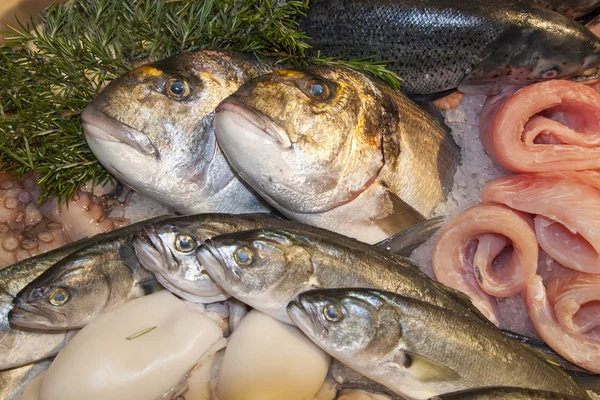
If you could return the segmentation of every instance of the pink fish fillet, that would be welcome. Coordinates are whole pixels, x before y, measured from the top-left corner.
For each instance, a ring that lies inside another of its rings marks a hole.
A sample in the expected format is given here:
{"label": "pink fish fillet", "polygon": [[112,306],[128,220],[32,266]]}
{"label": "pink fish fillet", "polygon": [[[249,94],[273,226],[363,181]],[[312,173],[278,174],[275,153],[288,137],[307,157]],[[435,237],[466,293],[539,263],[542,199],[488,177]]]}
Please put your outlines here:
{"label": "pink fish fillet", "polygon": [[588,86],[565,80],[554,80],[530,85],[512,94],[489,98],[483,108],[480,119],[480,136],[487,153],[501,165],[514,172],[536,172],[586,170],[600,168],[600,94]]}
{"label": "pink fish fillet", "polygon": [[564,276],[562,272],[550,279],[547,292],[541,277],[537,276],[528,284],[525,293],[526,304],[530,318],[537,332],[546,343],[557,352],[570,361],[595,373],[600,373],[600,326],[597,297],[600,292],[600,276],[573,272]]}
{"label": "pink fish fillet", "polygon": [[[538,249],[531,217],[514,211],[502,205],[483,204],[470,208],[458,216],[443,229],[434,247],[432,258],[433,267],[436,278],[444,284],[468,295],[479,310],[495,324],[499,326],[498,313],[495,299],[490,296],[509,297],[521,292],[534,277],[537,269]],[[512,253],[503,251],[512,244]]]}
{"label": "pink fish fillet", "polygon": [[535,218],[535,231],[540,247],[561,264],[570,269],[593,274],[600,274],[600,189],[595,188],[598,176],[593,173],[573,173],[527,174],[504,177],[489,182],[482,192],[481,199],[483,203],[496,202],[526,213],[537,214]]}

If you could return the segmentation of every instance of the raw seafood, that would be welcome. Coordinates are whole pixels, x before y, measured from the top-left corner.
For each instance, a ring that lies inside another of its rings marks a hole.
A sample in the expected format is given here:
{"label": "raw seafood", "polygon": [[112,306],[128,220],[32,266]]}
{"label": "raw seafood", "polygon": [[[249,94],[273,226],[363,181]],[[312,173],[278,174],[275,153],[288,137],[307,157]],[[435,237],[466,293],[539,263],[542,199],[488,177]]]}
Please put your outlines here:
{"label": "raw seafood", "polygon": [[[510,0],[491,2],[484,0],[457,1],[453,0],[432,0],[425,2],[418,0],[311,0],[307,18],[300,20],[300,27],[306,31],[314,48],[332,55],[347,55],[353,57],[375,56],[379,60],[396,61],[388,66],[404,80],[402,87],[405,92],[413,95],[434,94],[442,96],[457,87],[465,93],[493,94],[538,81],[580,75],[600,64],[600,40],[580,24],[556,13],[524,1]],[[426,100],[433,100],[436,96],[426,96]]]}
{"label": "raw seafood", "polygon": [[17,296],[14,301],[14,306],[9,316],[9,321],[13,324],[28,328],[54,330],[82,328],[100,314],[115,308],[131,300],[162,289],[155,279],[153,274],[142,267],[136,257],[132,242],[134,235],[143,230],[147,224],[160,221],[166,217],[159,217],[149,221],[144,221],[114,231],[107,235],[97,236],[93,242],[61,259],[28,284]]}
{"label": "raw seafood", "polygon": [[431,400],[576,400],[581,399],[581,397],[569,396],[564,394],[519,388],[501,387],[496,388],[487,388],[464,391],[438,396]]}
{"label": "raw seafood", "polygon": [[536,3],[560,13],[570,18],[577,18],[585,15],[600,6],[600,1],[596,0],[534,0]]}
{"label": "raw seafood", "polygon": [[504,204],[514,209],[537,215],[535,219],[535,230],[540,247],[563,266],[583,272],[600,274],[600,202],[600,189],[580,182],[590,181],[597,182],[597,176],[584,173],[564,173],[560,175],[540,175],[532,174],[511,176],[494,180],[488,183],[481,196],[482,202],[494,202]]}
{"label": "raw seafood", "polygon": [[482,111],[480,129],[481,138],[487,153],[501,165],[514,172],[539,172],[596,169],[600,168],[600,95],[588,86],[569,81],[557,80],[528,86],[512,94],[489,98]]}
{"label": "raw seafood", "polygon": [[263,212],[268,209],[232,172],[216,143],[213,128],[214,111],[220,101],[232,93],[248,79],[273,70],[274,66],[249,55],[224,51],[201,51],[194,53],[185,53],[136,68],[108,85],[82,114],[85,137],[92,151],[105,168],[118,179],[145,195],[181,213],[188,214],[203,212]]}
{"label": "raw seafood", "polygon": [[383,384],[400,395],[416,399],[427,399],[433,396],[460,390],[479,388],[483,386],[510,386],[556,392],[587,399],[586,393],[568,375],[537,352],[505,336],[493,326],[480,320],[465,318],[453,312],[416,299],[376,290],[358,289],[327,289],[303,293],[288,306],[289,315],[299,328],[328,353],[356,371],[375,381]]}
{"label": "raw seafood", "polygon": [[282,323],[257,311],[251,311],[242,321],[239,327],[230,338],[220,367],[215,393],[218,400],[257,400],[272,399],[303,400],[312,399],[325,380],[331,359],[329,355],[316,346],[296,328]]}
{"label": "raw seafood", "polygon": [[[441,283],[467,294],[480,311],[496,325],[499,325],[498,315],[495,302],[491,296],[507,297],[520,293],[535,276],[538,258],[538,247],[531,217],[516,213],[505,206],[484,204],[470,208],[451,221],[441,232],[433,251],[432,262],[435,276]],[[510,244],[513,252],[501,269],[493,268],[494,259]]]}
{"label": "raw seafood", "polygon": [[391,291],[426,301],[454,312],[464,317],[486,321],[465,296],[430,279],[407,259],[358,243],[336,241],[321,234],[297,228],[282,230],[268,229],[239,232],[217,236],[208,240],[198,249],[197,256],[207,272],[223,290],[252,307],[283,322],[291,323],[286,311],[286,305],[301,292],[315,288],[333,288],[368,287]]}
{"label": "raw seafood", "polygon": [[[291,221],[281,219],[269,214],[200,214],[196,215],[174,217],[148,222],[147,226],[133,241],[137,257],[144,268],[153,272],[160,283],[173,293],[191,302],[209,302],[225,300],[229,296],[211,280],[196,256],[196,249],[209,238],[222,234],[260,228],[292,228],[300,226],[306,230],[355,247],[359,247],[368,252],[370,248],[353,240],[325,230]],[[427,239],[440,227],[441,219],[431,219],[414,226],[376,245],[395,253],[407,253]]]}
{"label": "raw seafood", "polygon": [[143,400],[154,399],[165,393],[185,376],[196,363],[206,360],[226,344],[222,332],[214,321],[196,311],[165,290],[130,302],[95,319],[78,333],[58,355],[44,377],[40,391],[40,400]]}
{"label": "raw seafood", "polygon": [[91,243],[93,239],[88,239],[73,243],[12,265],[0,271],[0,370],[21,366],[55,355],[65,343],[68,337],[68,331],[60,331],[51,333],[32,330],[18,329],[9,323],[8,315],[13,305],[13,301],[16,296],[25,286],[53,264],[73,252]]}
{"label": "raw seafood", "polygon": [[66,239],[69,242],[111,231],[115,228],[114,222],[106,216],[104,208],[97,199],[93,197],[90,193],[78,192],[67,202],[63,202],[59,205],[57,199],[53,198],[45,202],[41,207],[42,214],[51,221],[63,224],[63,232]]}
{"label": "raw seafood", "polygon": [[539,334],[546,343],[566,358],[576,364],[596,373],[600,373],[600,333],[598,317],[598,293],[600,293],[600,276],[587,274],[571,271],[563,271],[552,278],[548,284],[548,289],[545,288],[541,277],[536,277],[527,287],[525,294],[527,307],[531,321]]}
{"label": "raw seafood", "polygon": [[[459,150],[442,123],[399,93],[359,72],[340,67],[309,67],[300,69],[280,70],[249,81],[218,107],[215,126],[218,142],[230,163],[243,179],[276,208],[291,219],[332,230],[374,244],[409,227],[431,215],[433,210],[448,194],[458,162]],[[248,152],[262,155],[258,157],[247,157]]]}

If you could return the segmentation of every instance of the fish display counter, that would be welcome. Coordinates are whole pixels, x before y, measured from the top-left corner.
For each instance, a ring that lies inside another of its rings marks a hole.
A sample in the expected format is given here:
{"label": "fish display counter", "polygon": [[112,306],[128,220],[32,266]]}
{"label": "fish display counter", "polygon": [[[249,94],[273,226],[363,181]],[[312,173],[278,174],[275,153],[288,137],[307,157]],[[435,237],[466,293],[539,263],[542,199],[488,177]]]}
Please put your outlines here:
{"label": "fish display counter", "polygon": [[0,46],[0,400],[400,400],[600,399],[600,45],[597,0],[545,1],[366,0],[262,1],[74,0],[63,4],[6,2],[0,5],[0,21],[9,24]]}

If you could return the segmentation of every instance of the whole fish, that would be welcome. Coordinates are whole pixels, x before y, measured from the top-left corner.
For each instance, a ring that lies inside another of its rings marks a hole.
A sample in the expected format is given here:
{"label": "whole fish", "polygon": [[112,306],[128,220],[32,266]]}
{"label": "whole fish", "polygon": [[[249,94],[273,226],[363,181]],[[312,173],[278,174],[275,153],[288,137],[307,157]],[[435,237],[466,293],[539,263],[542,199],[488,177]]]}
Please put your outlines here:
{"label": "whole fish", "polygon": [[289,316],[302,331],[321,348],[349,367],[401,395],[414,399],[422,399],[463,390],[494,386],[506,386],[554,392],[588,400],[588,395],[569,376],[539,353],[505,336],[492,325],[470,318],[465,318],[451,311],[414,298],[406,297],[392,293],[366,289],[313,290],[302,294],[288,306]]}
{"label": "whole fish", "polygon": [[52,361],[50,359],[6,370],[0,371],[0,399],[5,400],[19,400],[22,392],[27,384],[42,372],[48,369]]}
{"label": "whole fish", "polygon": [[180,213],[219,212],[265,212],[268,206],[256,197],[232,172],[216,143],[213,127],[214,111],[220,101],[232,93],[248,79],[273,70],[273,65],[244,54],[224,51],[200,51],[192,54],[185,53],[136,68],[109,84],[82,114],[83,126],[88,145],[101,164],[115,177],[143,194]]}
{"label": "whole fish", "polygon": [[58,261],[79,249],[94,242],[95,237],[74,242],[54,250],[30,258],[12,265],[0,271],[0,370],[22,366],[57,354],[64,345],[69,335],[69,331],[47,332],[17,327],[9,323],[9,313],[13,305],[13,301],[19,292],[29,283]]}
{"label": "whole fish", "polygon": [[600,0],[533,0],[538,4],[573,19],[581,17],[591,12],[600,6]]}
{"label": "whole fish", "polygon": [[582,76],[595,70],[600,63],[600,40],[582,25],[566,17],[528,1],[508,0],[493,2],[482,0],[311,0],[307,17],[300,21],[300,27],[312,38],[309,42],[313,47],[332,56],[345,54],[349,57],[375,56],[379,60],[394,60],[388,67],[403,79],[403,92],[412,95],[421,95],[421,99],[430,101],[459,89],[464,92],[490,95],[524,86],[533,82]]}
{"label": "whole fish", "polygon": [[577,400],[582,398],[553,392],[535,390],[519,388],[499,387],[495,388],[485,388],[462,391],[434,397],[430,400]]}
{"label": "whole fish", "polygon": [[78,329],[83,327],[98,315],[115,308],[132,299],[137,298],[161,289],[153,274],[143,268],[137,260],[132,242],[134,235],[142,230],[147,223],[158,221],[166,217],[158,217],[150,221],[142,221],[94,238],[93,242],[58,261],[33,280],[16,296],[12,310],[9,315],[9,322],[21,327],[50,330]]}
{"label": "whole fish", "polygon": [[231,166],[248,183],[266,200],[291,219],[328,229],[370,243],[375,243],[395,234],[429,217],[436,206],[443,201],[451,189],[454,175],[460,158],[459,149],[442,123],[401,94],[359,72],[341,67],[308,67],[298,69],[280,70],[249,81],[218,107],[215,122],[217,139]]}
{"label": "whole fish", "polygon": [[336,241],[319,234],[299,229],[259,229],[221,235],[207,240],[197,251],[198,259],[210,277],[226,292],[252,307],[283,322],[291,323],[286,310],[287,304],[302,292],[316,288],[368,287],[391,291],[414,297],[448,309],[466,318],[473,318],[487,322],[465,296],[430,279],[407,259],[356,241]]}
{"label": "whole fish", "polygon": [[[353,246],[359,243],[325,230],[282,219],[269,214],[197,214],[199,215],[173,217],[159,220],[147,224],[144,230],[134,237],[133,244],[137,257],[143,267],[154,273],[158,281],[171,292],[189,301],[203,303],[221,301],[229,297],[208,275],[196,256],[196,249],[209,238],[223,234],[262,228],[278,229],[283,228],[300,228],[335,240],[341,240]],[[440,218],[435,218],[421,223],[377,245],[396,253],[406,254],[429,238],[440,227]],[[362,248],[369,247],[361,243]]]}

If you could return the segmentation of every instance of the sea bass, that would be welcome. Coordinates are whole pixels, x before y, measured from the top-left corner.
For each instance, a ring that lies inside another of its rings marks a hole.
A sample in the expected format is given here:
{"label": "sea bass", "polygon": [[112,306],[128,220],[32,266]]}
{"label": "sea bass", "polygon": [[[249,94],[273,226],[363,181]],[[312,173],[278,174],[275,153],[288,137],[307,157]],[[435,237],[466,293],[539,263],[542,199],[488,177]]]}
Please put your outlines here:
{"label": "sea bass", "polygon": [[266,200],[291,219],[328,229],[370,243],[376,243],[430,216],[434,208],[445,199],[452,186],[453,177],[459,162],[459,149],[442,123],[399,93],[359,72],[341,67],[309,67],[297,69],[280,70],[249,81],[218,107],[215,126],[218,142],[233,168]]}
{"label": "sea bass", "polygon": [[94,241],[57,262],[28,284],[15,298],[13,308],[9,315],[9,320],[12,324],[22,327],[51,330],[77,329],[85,326],[94,318],[105,312],[116,308],[128,301],[162,289],[155,279],[153,274],[143,268],[137,260],[132,242],[133,236],[142,230],[147,223],[158,221],[166,217],[158,217],[150,221],[143,221],[111,232],[102,236],[96,236]]}
{"label": "sea bass", "polygon": [[0,271],[0,370],[22,366],[57,354],[64,345],[69,335],[69,331],[49,332],[20,328],[9,323],[8,315],[13,305],[13,301],[19,292],[28,284],[56,262],[98,239],[92,238],[78,241],[40,255],[35,256],[10,266]]}
{"label": "sea bass", "polygon": [[214,110],[221,101],[249,79],[274,70],[273,65],[244,54],[222,51],[202,51],[179,55],[136,68],[108,85],[101,93],[82,113],[83,125],[87,142],[94,155],[113,176],[145,195],[180,213],[187,214],[203,212],[264,212],[268,208],[232,172],[216,143],[213,128]]}
{"label": "sea bass", "polygon": [[[136,235],[133,242],[137,257],[144,268],[154,273],[158,281],[171,292],[191,302],[204,303],[222,301],[230,297],[209,276],[196,256],[196,250],[209,238],[223,234],[262,228],[277,229],[298,228],[355,246],[369,247],[363,244],[325,230],[276,217],[270,214],[200,214],[189,216],[180,216],[163,219],[148,223],[143,231]],[[441,219],[435,218],[416,225],[376,245],[392,252],[406,254],[429,238],[440,227]]]}
{"label": "sea bass", "polygon": [[430,279],[407,259],[354,240],[345,242],[333,240],[322,235],[299,229],[261,229],[222,235],[209,239],[197,251],[198,258],[208,274],[223,290],[252,307],[283,322],[291,323],[286,311],[287,304],[302,292],[316,288],[368,287],[391,291],[420,299],[455,312],[465,318],[474,318],[488,323],[465,296]]}
{"label": "sea bass", "polygon": [[583,399],[590,398],[568,375],[537,352],[505,336],[493,326],[471,318],[465,318],[451,311],[414,298],[368,289],[315,290],[301,294],[298,300],[290,303],[288,310],[290,318],[314,342],[328,353],[354,370],[404,396],[414,399],[425,399],[442,394],[488,386],[506,386],[555,392]]}
{"label": "sea bass", "polygon": [[388,67],[403,78],[403,92],[412,95],[430,95],[421,97],[428,102],[458,89],[466,93],[495,94],[507,89],[521,87],[534,82],[579,76],[600,65],[600,40],[582,25],[566,17],[527,1],[511,0],[492,2],[485,0],[311,0],[308,15],[300,21],[300,27],[312,38],[309,42],[313,47],[332,56],[345,54],[349,57],[377,56],[377,60],[394,60]]}
{"label": "sea bass", "polygon": [[580,397],[571,396],[559,393],[519,388],[498,387],[496,388],[486,388],[462,391],[454,393],[434,397],[430,400],[580,400]]}

